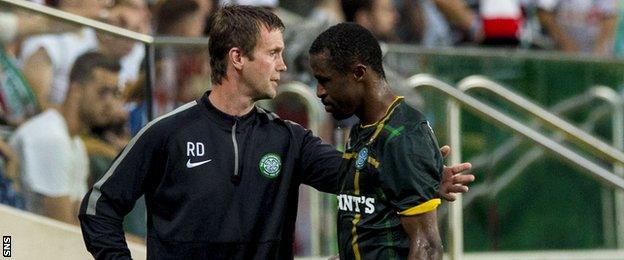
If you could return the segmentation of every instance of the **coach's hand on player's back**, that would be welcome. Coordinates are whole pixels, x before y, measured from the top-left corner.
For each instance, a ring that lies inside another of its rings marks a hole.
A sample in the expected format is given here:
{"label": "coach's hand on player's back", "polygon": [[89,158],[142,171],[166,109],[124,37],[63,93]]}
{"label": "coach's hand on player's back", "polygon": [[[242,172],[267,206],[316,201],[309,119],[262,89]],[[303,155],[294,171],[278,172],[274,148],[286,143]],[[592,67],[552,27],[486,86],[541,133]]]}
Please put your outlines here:
{"label": "coach's hand on player's back", "polygon": [[[469,187],[467,185],[475,180],[475,176],[472,174],[462,174],[462,173],[471,169],[472,165],[466,162],[460,164],[451,166],[449,167],[445,165],[443,170],[442,179],[439,190],[439,195],[444,199],[448,201],[455,201],[456,197],[453,193],[465,193],[469,191]],[[441,147],[440,151],[443,157],[446,158],[450,152],[451,148],[447,145]]]}

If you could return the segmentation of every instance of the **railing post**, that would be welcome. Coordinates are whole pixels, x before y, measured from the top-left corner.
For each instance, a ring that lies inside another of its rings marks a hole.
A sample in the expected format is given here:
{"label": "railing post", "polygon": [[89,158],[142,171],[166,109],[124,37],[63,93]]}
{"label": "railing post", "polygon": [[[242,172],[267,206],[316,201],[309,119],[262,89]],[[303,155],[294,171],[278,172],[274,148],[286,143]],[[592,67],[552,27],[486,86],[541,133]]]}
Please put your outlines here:
{"label": "railing post", "polygon": [[147,118],[149,122],[154,118],[153,105],[153,92],[155,80],[155,46],[149,43],[145,43],[145,56],[144,60],[145,66],[145,100],[147,108]]}
{"label": "railing post", "polygon": [[[463,226],[462,203],[462,198],[461,194],[457,194],[457,200],[449,204],[449,249],[448,253],[451,260],[458,260],[462,259],[463,253]],[[449,165],[455,165],[461,163],[461,117],[459,105],[453,99],[449,98],[447,102],[447,134],[451,148],[451,153],[448,161]]]}
{"label": "railing post", "polygon": [[[624,191],[615,189],[615,200],[616,238],[616,242],[617,248],[624,248]],[[615,146],[619,151],[624,151],[624,109],[622,105],[614,107],[612,122],[613,140]],[[624,165],[615,162],[614,169],[615,173],[619,176],[624,178]]]}

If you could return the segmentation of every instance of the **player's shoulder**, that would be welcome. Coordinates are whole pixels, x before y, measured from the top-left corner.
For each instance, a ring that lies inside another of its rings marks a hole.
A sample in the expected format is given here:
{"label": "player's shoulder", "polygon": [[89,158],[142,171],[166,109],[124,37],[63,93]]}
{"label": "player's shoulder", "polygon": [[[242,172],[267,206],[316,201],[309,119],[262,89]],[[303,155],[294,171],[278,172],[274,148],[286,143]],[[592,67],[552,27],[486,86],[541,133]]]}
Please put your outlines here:
{"label": "player's shoulder", "polygon": [[386,123],[381,134],[381,139],[385,145],[392,144],[400,144],[411,145],[411,143],[415,142],[433,133],[429,122],[424,114],[417,109],[410,106],[404,102],[401,102],[395,109]]}
{"label": "player's shoulder", "polygon": [[404,125],[412,127],[417,127],[422,123],[427,121],[425,115],[418,109],[411,106],[404,101],[401,101],[397,106],[388,123],[391,124],[397,124]]}
{"label": "player's shoulder", "polygon": [[427,124],[427,120],[424,114],[417,109],[410,106],[405,102],[401,101],[394,110],[388,119],[385,124],[384,129],[388,131],[392,131],[396,132],[399,128],[401,133],[410,132],[420,129],[423,124]]}

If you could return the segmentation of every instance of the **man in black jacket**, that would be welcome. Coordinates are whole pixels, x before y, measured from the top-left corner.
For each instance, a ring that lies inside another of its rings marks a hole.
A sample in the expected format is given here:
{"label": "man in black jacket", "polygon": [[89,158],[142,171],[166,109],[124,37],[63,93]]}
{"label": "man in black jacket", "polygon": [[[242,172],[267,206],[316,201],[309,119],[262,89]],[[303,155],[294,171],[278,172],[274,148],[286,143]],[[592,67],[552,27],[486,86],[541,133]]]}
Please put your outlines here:
{"label": "man in black jacket", "polygon": [[[118,157],[104,177],[86,194],[81,207],[80,218],[84,239],[88,250],[98,259],[129,259],[130,254],[124,239],[122,224],[123,217],[131,210],[137,198],[145,194],[148,217],[147,252],[149,259],[293,259],[292,250],[299,184],[307,184],[321,191],[338,193],[338,178],[337,169],[341,162],[341,154],[302,127],[255,106],[257,100],[275,97],[280,75],[286,68],[282,58],[284,46],[282,37],[283,25],[279,18],[266,9],[243,6],[227,6],[217,11],[211,19],[209,51],[211,59],[213,89],[196,101],[187,104],[151,122],[136,135]],[[444,193],[463,191],[462,180],[452,177],[453,168],[456,173],[462,166],[449,168],[448,185]]]}

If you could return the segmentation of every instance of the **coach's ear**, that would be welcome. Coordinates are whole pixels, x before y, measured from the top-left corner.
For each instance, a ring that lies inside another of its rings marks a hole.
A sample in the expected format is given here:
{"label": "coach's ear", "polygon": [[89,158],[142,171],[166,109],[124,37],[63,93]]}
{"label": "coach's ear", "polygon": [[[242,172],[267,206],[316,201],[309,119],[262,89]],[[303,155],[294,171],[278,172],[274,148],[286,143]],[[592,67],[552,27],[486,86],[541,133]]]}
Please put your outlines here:
{"label": "coach's ear", "polygon": [[361,64],[357,64],[353,70],[354,79],[359,82],[359,81],[363,81],[365,77],[367,72],[367,68],[365,65]]}
{"label": "coach's ear", "polygon": [[241,49],[237,47],[234,47],[230,49],[228,53],[228,57],[234,68],[241,71],[244,64],[243,56],[244,56]]}

